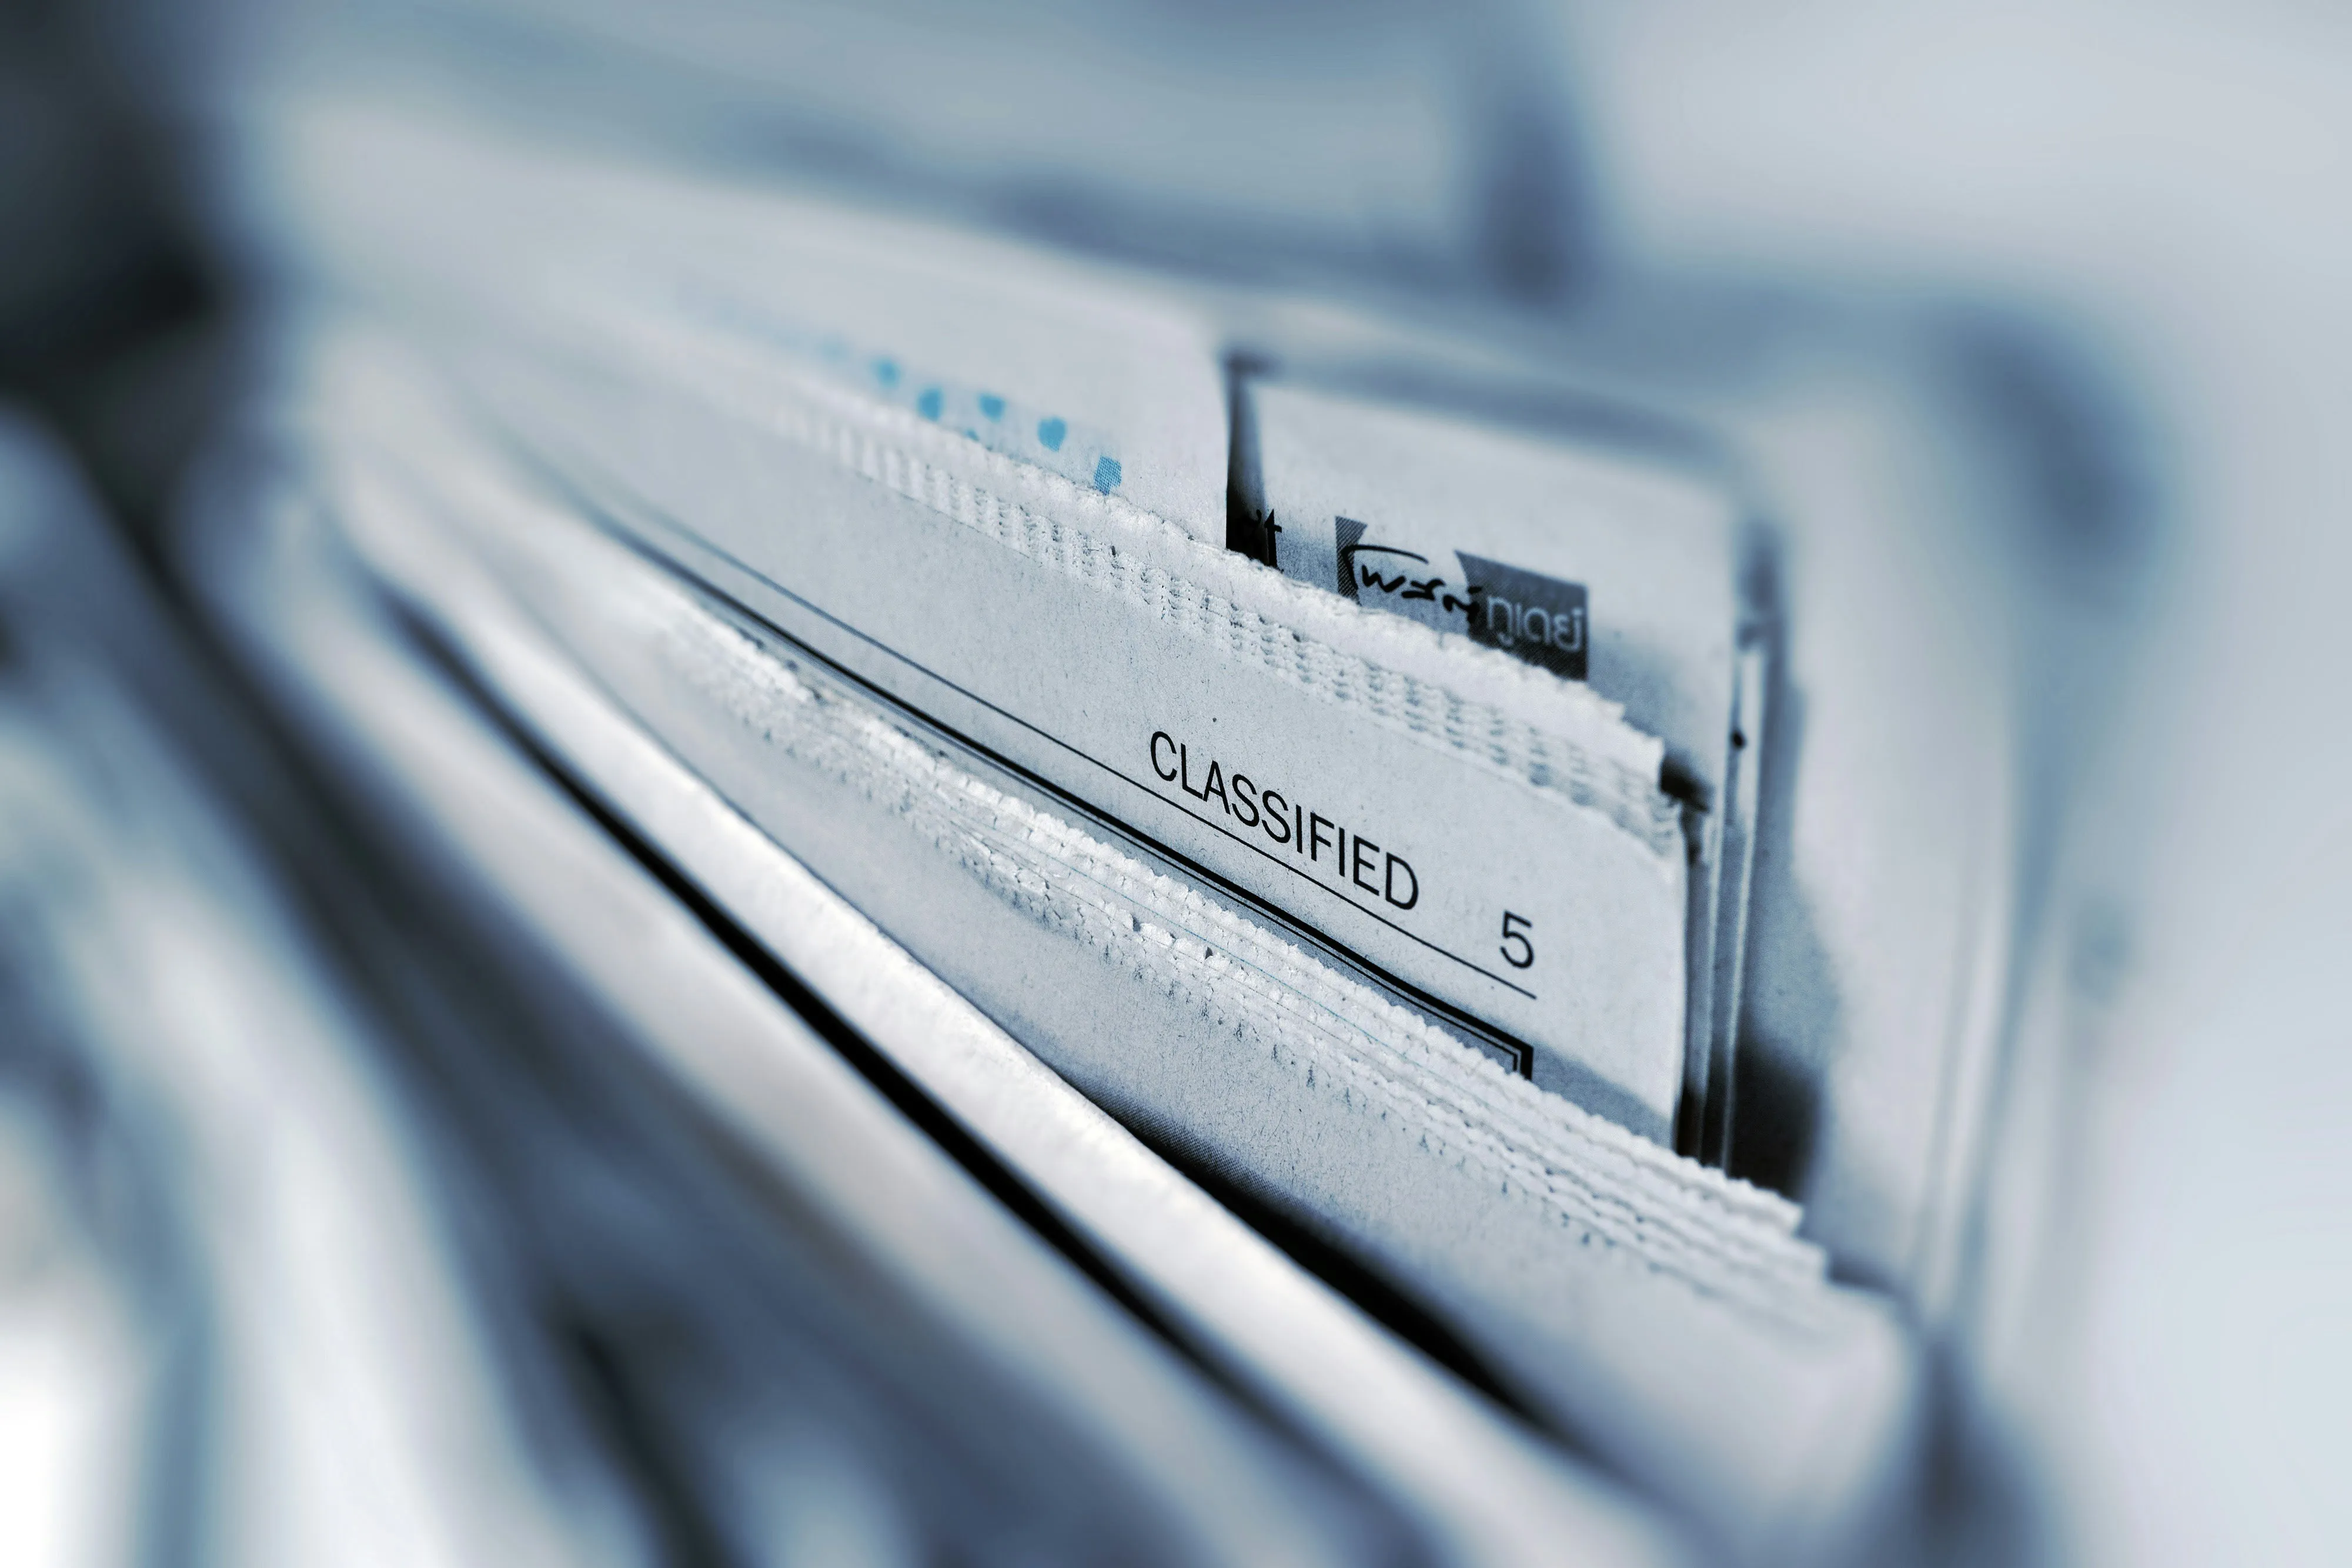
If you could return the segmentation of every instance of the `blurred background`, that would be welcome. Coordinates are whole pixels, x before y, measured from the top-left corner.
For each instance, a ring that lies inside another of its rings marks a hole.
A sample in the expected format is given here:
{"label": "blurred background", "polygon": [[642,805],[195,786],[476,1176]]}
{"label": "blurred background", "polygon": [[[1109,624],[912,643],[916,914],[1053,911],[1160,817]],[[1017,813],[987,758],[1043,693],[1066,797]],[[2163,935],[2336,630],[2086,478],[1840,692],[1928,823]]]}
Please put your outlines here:
{"label": "blurred background", "polygon": [[[2341,1126],[2352,1092],[2352,742],[2341,604],[2352,561],[2352,14],[2318,4],[1707,4],[865,1],[0,2],[0,1558],[11,1563],[633,1560],[694,1562],[1131,1559],[1176,1554],[1119,1489],[946,1343],[873,1339],[874,1301],[819,1226],[782,1221],[657,1086],[580,1063],[588,1019],[436,852],[363,821],[194,605],[173,544],[192,481],[234,429],[294,299],[282,224],[255,182],[281,97],[347,92],[492,119],[545,141],[833,193],[1207,282],[1537,340],[1568,321],[1633,358],[1696,366],[1796,328],[1925,341],[2004,425],[2039,498],[1996,624],[2030,621],[2030,783],[2057,807],[2018,852],[2071,896],[2021,963],[2061,970],[2078,1016],[2016,1068],[1982,1198],[1980,1299],[1945,1351],[1958,1418],[1923,1556],[2001,1562],[2343,1561],[2352,1551],[2352,1152]],[[1735,1170],[1787,1186],[1803,1139],[1775,1119],[1765,1062]]]}

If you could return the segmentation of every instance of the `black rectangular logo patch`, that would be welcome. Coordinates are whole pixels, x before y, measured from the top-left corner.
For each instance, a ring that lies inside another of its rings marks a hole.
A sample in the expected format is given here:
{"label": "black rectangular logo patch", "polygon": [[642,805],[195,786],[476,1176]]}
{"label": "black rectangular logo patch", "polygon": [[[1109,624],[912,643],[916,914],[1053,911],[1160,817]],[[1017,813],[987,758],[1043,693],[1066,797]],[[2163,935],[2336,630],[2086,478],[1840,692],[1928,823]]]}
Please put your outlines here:
{"label": "black rectangular logo patch", "polygon": [[1587,674],[1589,648],[1588,592],[1583,584],[1568,582],[1457,551],[1471,601],[1466,629],[1473,641],[1505,651],[1570,679],[1583,681]]}

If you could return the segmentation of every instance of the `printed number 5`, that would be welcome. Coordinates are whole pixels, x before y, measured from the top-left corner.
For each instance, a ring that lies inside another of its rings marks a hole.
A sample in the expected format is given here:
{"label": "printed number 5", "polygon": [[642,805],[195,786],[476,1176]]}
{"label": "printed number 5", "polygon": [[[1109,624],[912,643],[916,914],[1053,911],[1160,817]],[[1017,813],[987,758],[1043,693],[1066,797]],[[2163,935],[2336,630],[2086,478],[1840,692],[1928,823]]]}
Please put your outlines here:
{"label": "printed number 5", "polygon": [[1502,942],[1499,951],[1507,962],[1516,968],[1528,969],[1535,962],[1535,952],[1527,934],[1532,930],[1532,923],[1524,916],[1506,911],[1502,918]]}

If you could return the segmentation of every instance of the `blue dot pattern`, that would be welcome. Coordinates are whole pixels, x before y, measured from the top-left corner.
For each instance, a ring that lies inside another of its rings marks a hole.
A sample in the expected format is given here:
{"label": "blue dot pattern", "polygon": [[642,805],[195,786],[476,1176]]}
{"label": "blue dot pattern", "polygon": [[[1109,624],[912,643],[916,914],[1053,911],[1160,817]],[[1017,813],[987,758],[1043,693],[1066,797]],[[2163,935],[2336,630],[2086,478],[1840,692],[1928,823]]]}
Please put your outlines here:
{"label": "blue dot pattern", "polygon": [[1057,415],[1043,415],[1005,394],[932,376],[926,365],[908,366],[893,355],[814,325],[779,319],[698,287],[679,289],[674,303],[706,326],[808,364],[821,364],[866,392],[993,449],[1109,494],[1123,483],[1123,466],[1109,452],[1108,432]]}

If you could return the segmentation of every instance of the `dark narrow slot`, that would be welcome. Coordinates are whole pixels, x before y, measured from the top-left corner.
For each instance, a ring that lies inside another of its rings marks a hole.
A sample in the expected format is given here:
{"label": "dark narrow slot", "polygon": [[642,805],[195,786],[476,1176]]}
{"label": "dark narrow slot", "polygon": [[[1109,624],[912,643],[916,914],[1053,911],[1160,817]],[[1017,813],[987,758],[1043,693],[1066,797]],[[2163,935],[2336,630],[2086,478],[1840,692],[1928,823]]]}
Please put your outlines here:
{"label": "dark narrow slot", "polygon": [[1278,570],[1278,538],[1282,526],[1265,507],[1261,475],[1258,471],[1254,422],[1248,414],[1244,386],[1249,378],[1265,373],[1269,365],[1245,355],[1229,355],[1224,367],[1229,443],[1226,543],[1228,549]]}
{"label": "dark narrow slot", "polygon": [[570,1312],[558,1311],[550,1325],[574,1389],[613,1448],[646,1483],[652,1525],[660,1542],[662,1562],[688,1568],[723,1568],[740,1560],[726,1545],[706,1516],[708,1511],[675,1457],[677,1443],[657,1423],[625,1354],[594,1324]]}
{"label": "dark narrow slot", "polygon": [[1212,1163],[1194,1156],[1181,1139],[1166,1137],[1148,1126],[1130,1124],[1129,1130],[1169,1164],[1257,1232],[1305,1270],[1359,1307],[1376,1322],[1523,1423],[1554,1439],[1559,1437],[1478,1354],[1437,1315],[1386,1277],[1319,1233],[1309,1222]]}

